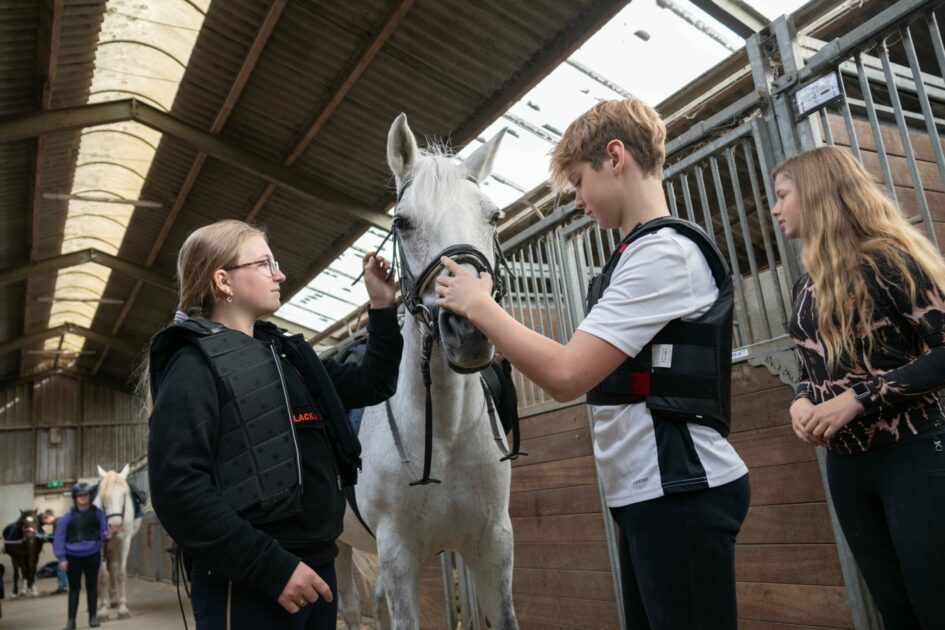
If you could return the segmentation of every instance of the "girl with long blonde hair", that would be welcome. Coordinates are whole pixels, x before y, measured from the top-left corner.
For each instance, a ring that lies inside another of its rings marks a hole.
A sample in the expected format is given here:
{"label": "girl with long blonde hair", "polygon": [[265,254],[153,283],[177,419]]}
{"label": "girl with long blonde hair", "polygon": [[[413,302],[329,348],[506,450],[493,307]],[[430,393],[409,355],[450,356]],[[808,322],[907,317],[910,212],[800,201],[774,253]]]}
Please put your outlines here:
{"label": "girl with long blonde hair", "polygon": [[355,484],[361,449],[343,409],[379,404],[395,392],[402,345],[388,263],[374,253],[364,256],[365,283],[370,300],[367,349],[361,365],[321,361],[301,335],[291,335],[262,319],[280,308],[280,286],[286,279],[261,229],[230,219],[199,228],[184,241],[178,257],[179,303],[175,321],[153,336],[149,356],[149,386],[152,397],[148,451],[149,477],[153,506],[163,526],[186,553],[192,585],[192,602],[198,630],[278,628],[317,630],[336,627],[334,560],[346,505],[344,487]]}
{"label": "girl with long blonde hair", "polygon": [[827,477],[838,519],[887,628],[945,628],[945,612],[939,605],[939,587],[945,583],[945,538],[939,529],[945,518],[945,406],[941,389],[945,384],[945,265],[939,252],[905,217],[864,168],[847,150],[824,146],[789,159],[774,171],[777,200],[772,212],[787,237],[801,239],[806,272],[795,285],[789,333],[795,343],[802,373],[790,412],[794,433],[808,444],[827,447]]}

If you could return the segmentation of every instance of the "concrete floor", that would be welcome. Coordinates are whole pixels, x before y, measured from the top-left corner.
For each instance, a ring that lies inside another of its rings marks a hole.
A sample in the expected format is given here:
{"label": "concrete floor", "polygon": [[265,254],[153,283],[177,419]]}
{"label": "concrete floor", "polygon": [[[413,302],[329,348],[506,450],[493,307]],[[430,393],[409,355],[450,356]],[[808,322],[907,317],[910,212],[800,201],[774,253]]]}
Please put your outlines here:
{"label": "concrete floor", "polygon": [[[103,621],[102,627],[108,630],[169,630],[175,628],[183,628],[182,620],[175,587],[169,584],[129,578],[127,585],[127,597],[132,616],[128,619]],[[62,594],[53,595],[48,592],[56,588],[56,582],[54,578],[38,580],[38,585],[41,595],[37,597],[24,597],[14,600],[10,600],[12,584],[5,583],[7,599],[2,600],[2,617],[0,621],[0,628],[14,630],[62,630],[67,617],[67,597]],[[87,628],[88,616],[83,591],[77,621],[78,628]],[[180,591],[191,630],[195,627],[192,613],[185,593]]]}
{"label": "concrete floor", "polygon": [[[170,630],[183,628],[176,588],[168,583],[129,578],[126,593],[132,618],[121,620],[102,620],[102,628],[106,630]],[[40,596],[34,597],[21,597],[15,600],[10,599],[13,585],[7,579],[5,585],[7,599],[0,600],[3,615],[0,619],[0,630],[61,630],[65,624],[67,613],[67,600],[64,594],[50,594],[56,587],[56,579],[48,578],[37,581]],[[77,625],[79,629],[87,628],[88,617],[83,593],[80,603]],[[185,593],[181,589],[181,594],[189,628],[193,630],[195,625],[191,608]]]}

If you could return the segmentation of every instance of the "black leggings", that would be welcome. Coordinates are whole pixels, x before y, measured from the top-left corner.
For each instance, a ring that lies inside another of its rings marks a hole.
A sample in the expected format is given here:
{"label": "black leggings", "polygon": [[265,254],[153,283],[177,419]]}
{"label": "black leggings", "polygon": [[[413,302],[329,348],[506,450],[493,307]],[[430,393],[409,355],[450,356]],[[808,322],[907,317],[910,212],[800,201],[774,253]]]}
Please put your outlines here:
{"label": "black leggings", "polygon": [[224,630],[230,628],[234,630],[335,630],[337,622],[337,590],[334,563],[311,567],[329,586],[334,597],[330,604],[320,598],[315,604],[310,604],[294,614],[289,613],[278,603],[262,593],[258,588],[234,583],[204,570],[194,569],[191,575],[191,596],[197,630]]}
{"label": "black leggings", "polygon": [[85,575],[88,611],[90,615],[96,612],[97,600],[97,583],[101,560],[100,554],[96,553],[86,556],[65,555],[68,563],[67,574],[69,584],[68,607],[68,618],[74,620],[77,616],[82,576]]}
{"label": "black leggings", "polygon": [[651,500],[610,509],[619,526],[619,548],[623,603],[628,627],[637,630],[735,630],[737,626],[734,557],[735,539],[749,508],[750,492],[748,475],[716,488],[669,495]]}
{"label": "black leggings", "polygon": [[864,455],[840,455],[828,452],[826,465],[829,485],[838,519],[867,585],[888,630],[924,629],[928,630],[945,628],[945,607],[942,603],[945,584],[945,443],[945,431],[938,429],[902,444]]}

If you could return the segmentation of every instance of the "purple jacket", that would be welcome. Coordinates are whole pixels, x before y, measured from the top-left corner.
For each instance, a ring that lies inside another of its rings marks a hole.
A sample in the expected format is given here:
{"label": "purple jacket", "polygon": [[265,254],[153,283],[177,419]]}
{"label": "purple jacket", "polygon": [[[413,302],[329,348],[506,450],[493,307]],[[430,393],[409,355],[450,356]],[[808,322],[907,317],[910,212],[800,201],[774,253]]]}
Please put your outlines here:
{"label": "purple jacket", "polygon": [[100,535],[98,540],[89,540],[70,543],[66,542],[67,531],[72,518],[72,509],[65,513],[56,523],[53,548],[55,556],[59,562],[66,560],[66,555],[79,556],[89,556],[99,552],[106,533],[106,522],[104,514],[101,509],[96,509]]}

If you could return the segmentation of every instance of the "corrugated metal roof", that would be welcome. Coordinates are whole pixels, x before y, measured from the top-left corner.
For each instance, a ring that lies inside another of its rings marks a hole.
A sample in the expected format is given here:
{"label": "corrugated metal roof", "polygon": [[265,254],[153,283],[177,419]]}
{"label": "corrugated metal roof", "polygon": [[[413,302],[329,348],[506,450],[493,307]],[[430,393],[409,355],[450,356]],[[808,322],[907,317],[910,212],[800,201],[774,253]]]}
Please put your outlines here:
{"label": "corrugated metal roof", "polygon": [[[275,164],[289,163],[313,185],[341,194],[355,204],[382,211],[391,196],[390,179],[384,159],[387,126],[399,111],[409,111],[413,127],[421,134],[447,136],[502,100],[511,100],[530,81],[537,80],[558,48],[569,50],[596,24],[619,9],[620,0],[578,0],[517,3],[417,0],[312,3],[244,0],[209,3],[64,0],[60,3],[50,0],[29,11],[20,9],[16,16],[20,55],[2,60],[20,80],[0,84],[0,107],[16,94],[26,94],[17,111],[56,110],[130,95],[169,110],[174,117],[199,129],[217,131],[222,139]],[[136,136],[102,133],[102,127],[45,135],[39,163],[39,185],[25,177],[0,200],[2,225],[27,236],[22,211],[32,191],[133,197],[161,204],[157,208],[40,198],[37,232],[9,254],[7,265],[40,259],[91,246],[173,277],[177,247],[193,228],[221,218],[244,218],[252,214],[270,231],[273,248],[289,277],[288,292],[299,290],[364,230],[364,224],[322,202],[282,187],[272,192],[266,179],[212,158],[195,167],[203,158],[187,143],[129,123],[118,124]],[[176,300],[173,294],[88,262],[87,266],[38,275],[28,281],[29,306],[25,309],[23,283],[2,287],[3,340],[68,321],[141,345],[172,314]],[[0,357],[0,376],[49,365],[70,365],[127,380],[136,357],[124,351],[104,348],[101,344],[69,336],[30,346],[93,352],[56,361],[47,356]],[[46,50],[36,31],[59,29],[47,98],[37,105],[37,51]],[[82,286],[117,303],[37,302],[38,296],[66,297]],[[36,140],[0,145],[21,168],[29,169]],[[303,141],[316,116],[339,90],[351,88],[321,120],[313,142]],[[338,284],[339,313],[364,297]],[[167,235],[160,249],[153,249],[164,229]],[[172,207],[180,211],[174,221],[166,221]],[[193,8],[206,6],[206,15],[196,17]],[[186,190],[188,175],[196,172],[192,189]],[[359,77],[361,56],[367,65]]]}

